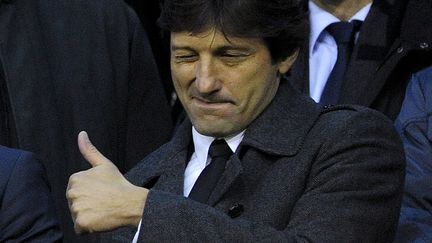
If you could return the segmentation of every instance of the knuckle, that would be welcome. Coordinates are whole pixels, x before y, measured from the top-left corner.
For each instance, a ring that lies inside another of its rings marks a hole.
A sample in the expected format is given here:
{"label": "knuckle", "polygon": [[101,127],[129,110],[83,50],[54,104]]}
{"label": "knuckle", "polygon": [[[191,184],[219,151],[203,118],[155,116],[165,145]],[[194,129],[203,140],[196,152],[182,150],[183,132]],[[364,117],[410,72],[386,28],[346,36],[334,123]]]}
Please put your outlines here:
{"label": "knuckle", "polygon": [[86,229],[86,228],[88,224],[87,219],[86,221],[85,217],[81,216],[77,216],[75,220],[75,226],[79,227],[81,229]]}
{"label": "knuckle", "polygon": [[81,234],[83,231],[83,230],[81,222],[82,221],[81,218],[77,217],[76,219],[75,217],[74,228],[74,229],[77,234]]}
{"label": "knuckle", "polygon": [[69,185],[72,186],[72,185],[77,183],[79,180],[79,178],[81,174],[82,173],[78,172],[73,174],[69,177]]}
{"label": "knuckle", "polygon": [[76,203],[74,203],[70,205],[70,210],[75,216],[76,214],[78,218],[79,214],[79,208]]}
{"label": "knuckle", "polygon": [[66,195],[67,199],[72,200],[78,198],[78,193],[76,189],[72,188],[73,189],[68,189],[66,193]]}

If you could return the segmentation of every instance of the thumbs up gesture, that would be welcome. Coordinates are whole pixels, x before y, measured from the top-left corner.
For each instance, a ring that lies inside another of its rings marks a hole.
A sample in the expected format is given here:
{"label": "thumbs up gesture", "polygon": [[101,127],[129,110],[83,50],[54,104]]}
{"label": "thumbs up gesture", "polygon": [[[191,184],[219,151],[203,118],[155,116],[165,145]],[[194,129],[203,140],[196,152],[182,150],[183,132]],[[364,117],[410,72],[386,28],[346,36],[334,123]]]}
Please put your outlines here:
{"label": "thumbs up gesture", "polygon": [[78,172],[70,176],[66,196],[68,200],[70,210],[74,223],[76,233],[105,231],[128,225],[137,226],[141,218],[148,192],[148,190],[134,185],[127,181],[114,164],[102,154],[98,150],[91,142],[86,132],[81,132],[78,136],[78,145],[81,153],[86,160],[91,164],[92,168],[85,171]]}

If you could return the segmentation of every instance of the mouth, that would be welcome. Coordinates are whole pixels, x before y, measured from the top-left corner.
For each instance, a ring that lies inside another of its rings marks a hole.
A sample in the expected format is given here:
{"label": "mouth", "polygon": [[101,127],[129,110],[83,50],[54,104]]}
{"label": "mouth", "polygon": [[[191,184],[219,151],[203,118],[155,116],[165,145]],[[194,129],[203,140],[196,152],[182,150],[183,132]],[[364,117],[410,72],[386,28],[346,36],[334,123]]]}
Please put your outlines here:
{"label": "mouth", "polygon": [[192,103],[194,107],[198,109],[207,113],[212,113],[216,112],[227,111],[231,109],[234,104],[231,100],[225,99],[207,99],[202,97],[194,96],[192,98]]}
{"label": "mouth", "polygon": [[208,99],[203,97],[197,96],[192,96],[192,100],[195,100],[196,102],[205,104],[210,105],[224,104],[228,103],[232,104],[234,103],[230,100],[222,98],[216,98]]}

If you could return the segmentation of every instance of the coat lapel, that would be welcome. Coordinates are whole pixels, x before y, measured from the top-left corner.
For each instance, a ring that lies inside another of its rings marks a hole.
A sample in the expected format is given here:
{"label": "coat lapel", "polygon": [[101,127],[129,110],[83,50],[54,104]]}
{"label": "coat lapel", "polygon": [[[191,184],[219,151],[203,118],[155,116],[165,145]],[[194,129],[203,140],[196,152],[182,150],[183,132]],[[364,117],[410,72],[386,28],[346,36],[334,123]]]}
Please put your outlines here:
{"label": "coat lapel", "polygon": [[183,195],[184,177],[185,166],[188,159],[187,156],[187,150],[184,150],[179,153],[170,159],[171,167],[164,171],[160,176],[157,183],[154,188],[160,190],[180,195]]}
{"label": "coat lapel", "polygon": [[150,155],[140,163],[126,175],[129,180],[136,185],[148,188],[152,188],[181,195],[183,195],[184,172],[188,154],[188,146],[191,142],[191,125],[187,118],[179,127],[171,141]]}
{"label": "coat lapel", "polygon": [[218,183],[208,199],[208,204],[212,206],[214,206],[222,197],[226,191],[230,188],[232,184],[238,176],[242,173],[243,169],[242,163],[241,162],[236,154],[234,154],[227,162],[227,166]]}

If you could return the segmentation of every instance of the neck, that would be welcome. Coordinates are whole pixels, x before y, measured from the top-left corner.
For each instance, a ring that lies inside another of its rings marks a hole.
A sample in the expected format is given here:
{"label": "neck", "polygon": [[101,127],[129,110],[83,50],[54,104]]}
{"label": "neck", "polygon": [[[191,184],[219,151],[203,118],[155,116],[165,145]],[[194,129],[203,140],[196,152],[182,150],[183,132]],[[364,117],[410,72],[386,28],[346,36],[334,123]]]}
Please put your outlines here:
{"label": "neck", "polygon": [[361,9],[365,6],[373,1],[374,0],[313,0],[313,2],[323,9],[330,13],[342,21],[348,21],[353,16]]}

